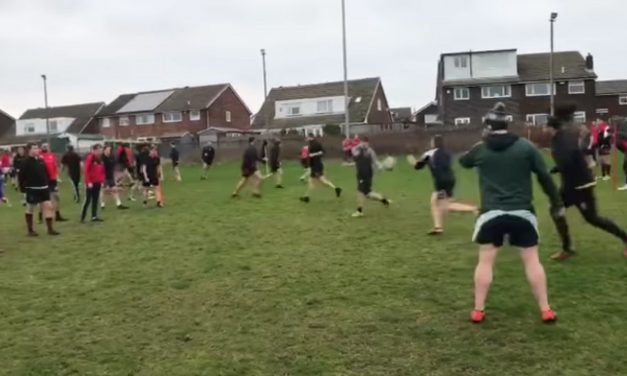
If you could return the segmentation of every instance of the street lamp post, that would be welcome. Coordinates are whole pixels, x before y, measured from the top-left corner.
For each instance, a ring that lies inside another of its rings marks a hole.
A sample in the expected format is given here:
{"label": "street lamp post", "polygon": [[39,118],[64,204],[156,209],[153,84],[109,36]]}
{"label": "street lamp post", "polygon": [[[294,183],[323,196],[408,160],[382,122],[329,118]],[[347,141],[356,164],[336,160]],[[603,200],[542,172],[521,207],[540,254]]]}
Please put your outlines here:
{"label": "street lamp post", "polygon": [[260,51],[262,56],[263,74],[264,94],[264,101],[267,97],[267,82],[266,63],[266,51],[265,49],[261,49]]}
{"label": "street lamp post", "polygon": [[43,80],[45,108],[46,133],[46,137],[48,146],[49,148],[51,147],[50,130],[49,122],[48,103],[47,82],[47,76],[44,74],[42,74],[41,77]]}
{"label": "street lamp post", "polygon": [[550,112],[551,116],[554,116],[555,110],[555,101],[554,78],[554,24],[558,16],[558,13],[552,11],[550,18],[550,70],[549,74],[550,84]]}
{"label": "street lamp post", "polygon": [[345,0],[341,0],[342,12],[342,27],[343,49],[343,58],[344,80],[344,84],[345,124],[345,131],[346,137],[350,137],[350,131],[349,126],[350,122],[349,107],[348,78],[347,57],[346,25]]}

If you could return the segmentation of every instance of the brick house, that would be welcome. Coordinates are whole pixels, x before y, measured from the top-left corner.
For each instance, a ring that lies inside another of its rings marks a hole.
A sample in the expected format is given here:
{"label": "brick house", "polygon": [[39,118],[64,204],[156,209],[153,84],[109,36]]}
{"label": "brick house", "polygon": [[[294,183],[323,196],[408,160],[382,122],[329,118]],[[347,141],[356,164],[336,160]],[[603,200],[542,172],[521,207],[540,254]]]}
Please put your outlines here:
{"label": "brick house", "polygon": [[195,134],[211,127],[232,128],[246,130],[250,128],[250,119],[251,113],[247,106],[230,84],[220,84],[205,86],[180,88],[120,95],[100,112],[98,118],[101,133],[107,138],[114,139],[158,138],[167,139],[177,139],[188,133]]}
{"label": "brick house", "polygon": [[0,109],[0,140],[10,136],[14,133],[15,119],[7,113]]}
{"label": "brick house", "polygon": [[419,108],[412,116],[413,120],[417,127],[425,127],[432,126],[441,125],[441,123],[438,119],[438,105],[436,101],[432,101]]}
{"label": "brick house", "polygon": [[[287,87],[280,87],[272,89],[255,118],[253,124],[253,129],[264,129],[270,132],[279,132],[283,130],[290,130],[302,133],[312,133],[323,136],[325,126],[330,125],[344,126],[345,117],[344,81],[336,82]],[[348,81],[349,95],[348,102],[350,121],[350,128],[352,133],[362,133],[392,129],[393,121],[386,96],[380,78],[367,78]]]}
{"label": "brick house", "polygon": [[610,81],[596,81],[596,112],[597,116],[605,120],[615,117],[627,118],[627,80],[614,80]]}
{"label": "brick house", "polygon": [[[439,119],[446,125],[480,125],[486,112],[498,101],[505,102],[512,121],[538,125],[545,124],[550,112],[550,53],[518,54],[516,49],[453,53],[442,54],[438,65],[437,98]],[[586,59],[577,51],[554,52],[554,86],[556,103],[571,103],[577,105],[576,121],[585,122],[593,119],[595,115],[596,76],[591,54]]]}

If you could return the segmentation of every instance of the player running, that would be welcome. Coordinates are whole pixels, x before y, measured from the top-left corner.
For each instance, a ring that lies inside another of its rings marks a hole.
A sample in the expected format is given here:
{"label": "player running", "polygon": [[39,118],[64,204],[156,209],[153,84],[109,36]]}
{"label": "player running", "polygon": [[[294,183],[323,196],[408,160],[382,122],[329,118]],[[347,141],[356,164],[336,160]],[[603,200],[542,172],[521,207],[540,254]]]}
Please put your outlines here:
{"label": "player running", "polygon": [[143,185],[144,187],[144,202],[143,200],[144,207],[147,203],[151,190],[154,191],[158,208],[163,208],[163,198],[161,186],[161,182],[163,181],[163,172],[157,148],[153,146],[150,150],[147,157],[143,158],[142,165],[142,174],[144,181]]}
{"label": "player running", "polygon": [[384,206],[389,206],[392,202],[382,195],[372,190],[375,169],[381,169],[381,165],[374,150],[371,148],[368,137],[365,137],[363,141],[351,150],[351,154],[356,168],[357,176],[357,208],[356,212],[352,214],[352,218],[359,218],[364,216],[363,208],[365,203],[366,198],[372,200],[380,201]]}
{"label": "player running", "polygon": [[175,177],[176,181],[180,182],[183,180],[182,179],[179,167],[180,154],[174,143],[171,143],[170,146],[171,148],[169,157],[170,157],[171,162]]}
{"label": "player running", "polygon": [[51,198],[55,209],[55,220],[58,222],[64,222],[68,219],[63,218],[60,211],[60,199],[58,183],[59,183],[59,178],[57,162],[55,154],[50,150],[48,143],[43,143],[40,152],[40,156],[44,163],[48,174],[48,183],[51,194]]}
{"label": "player running", "polygon": [[520,253],[528,280],[541,311],[541,317],[544,322],[553,322],[558,317],[549,305],[545,272],[539,259],[537,218],[534,213],[533,201],[532,173],[535,173],[540,184],[551,201],[551,213],[563,215],[564,209],[555,185],[538,150],[528,141],[508,132],[508,122],[504,104],[499,102],[486,116],[487,133],[482,142],[476,145],[459,160],[463,168],[477,168],[481,197],[481,214],[476,223],[473,239],[479,244],[479,258],[474,277],[475,289],[475,300],[474,309],[471,314],[471,320],[477,324],[485,319],[485,303],[492,280],[494,263],[499,250],[508,238],[512,246],[521,249]]}
{"label": "player running", "polygon": [[304,169],[304,173],[300,176],[300,181],[304,182],[308,179],[311,174],[311,172],[309,164],[309,147],[307,143],[306,145],[302,146],[300,153],[300,158],[301,164]]}
{"label": "player running", "polygon": [[84,223],[86,218],[88,208],[91,206],[91,221],[95,223],[102,222],[98,215],[98,204],[102,187],[105,180],[105,169],[102,154],[103,156],[103,150],[101,144],[92,145],[92,150],[86,157],[84,165],[84,181],[86,189],[85,198],[81,212],[81,223]]}
{"label": "player running", "polygon": [[281,167],[281,139],[276,138],[271,141],[271,145],[269,149],[267,162],[269,167],[269,174],[263,178],[275,177],[275,187],[278,189],[283,189],[282,180],[283,171]]}
{"label": "player running", "polygon": [[449,211],[479,214],[477,206],[454,202],[454,189],[456,181],[452,166],[452,157],[444,147],[444,138],[440,135],[435,135],[431,141],[431,149],[422,155],[418,161],[413,155],[408,156],[407,160],[417,171],[428,165],[433,179],[434,187],[434,191],[431,196],[431,211],[434,228],[427,234],[433,236],[444,234],[443,219]]}
{"label": "player running", "polygon": [[101,158],[104,169],[105,177],[100,194],[100,199],[101,209],[105,209],[106,205],[105,200],[106,195],[111,195],[115,201],[117,209],[122,210],[130,209],[124,205],[123,205],[119,195],[119,191],[115,176],[116,172],[116,159],[113,153],[111,145],[106,145],[103,150]]}
{"label": "player running", "polygon": [[45,163],[41,158],[39,149],[36,144],[28,144],[26,148],[28,155],[22,162],[19,171],[19,181],[21,191],[25,194],[26,200],[26,204],[25,219],[29,236],[34,237],[39,235],[34,231],[33,220],[33,210],[36,206],[40,206],[47,228],[47,233],[53,236],[60,235],[53,227],[54,207],[50,195],[48,172]]}
{"label": "player running", "polygon": [[19,182],[19,172],[23,162],[25,160],[26,156],[24,147],[19,147],[13,158],[12,181],[13,186],[16,191],[19,190],[20,185]]}
{"label": "player running", "polygon": [[[561,174],[562,186],[560,191],[562,199],[566,208],[576,206],[585,220],[590,224],[620,239],[624,245],[624,256],[627,257],[627,233],[612,221],[598,215],[594,190],[596,183],[594,176],[587,163],[584,151],[578,146],[578,132],[573,123],[573,118],[575,110],[574,106],[567,105],[556,108],[555,117],[549,120],[547,130],[552,134],[551,147],[552,155],[556,165],[551,171]],[[562,242],[562,251],[552,255],[552,259],[558,261],[566,260],[575,254],[570,235],[567,220],[563,215],[553,218]]]}
{"label": "player running", "polygon": [[209,170],[213,163],[215,156],[215,150],[209,141],[202,149],[201,153],[201,157],[203,164],[203,175],[200,180],[206,180],[208,175]]}
{"label": "player running", "polygon": [[67,152],[63,156],[61,160],[62,168],[62,173],[67,170],[67,173],[73,187],[73,195],[75,203],[80,203],[80,188],[79,188],[81,176],[81,157],[74,151],[74,147],[71,145],[67,145]]}
{"label": "player running", "polygon": [[255,137],[249,137],[249,145],[243,155],[241,170],[242,177],[238,183],[231,197],[235,198],[238,197],[241,191],[246,185],[250,185],[253,191],[252,195],[257,198],[261,198],[260,188],[263,178],[258,170],[257,165],[261,160],[255,147]]}
{"label": "player running", "polygon": [[324,149],[320,142],[312,135],[308,133],[307,138],[308,144],[308,151],[310,171],[310,178],[308,182],[308,186],[305,195],[299,199],[305,203],[310,203],[310,195],[316,184],[323,185],[328,187],[334,190],[337,198],[341,197],[342,189],[336,186],[324,176],[324,165],[322,161],[322,157],[324,154]]}

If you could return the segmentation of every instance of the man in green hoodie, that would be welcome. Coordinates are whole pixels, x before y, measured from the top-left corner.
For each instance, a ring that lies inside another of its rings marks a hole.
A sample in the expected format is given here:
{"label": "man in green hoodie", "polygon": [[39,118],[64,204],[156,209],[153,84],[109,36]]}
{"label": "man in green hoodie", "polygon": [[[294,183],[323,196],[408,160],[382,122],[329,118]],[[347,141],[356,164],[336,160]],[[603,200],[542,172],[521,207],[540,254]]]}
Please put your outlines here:
{"label": "man in green hoodie", "polygon": [[528,280],[541,311],[543,322],[554,322],[557,317],[555,312],[551,310],[548,300],[546,277],[544,269],[539,259],[538,238],[538,226],[533,205],[532,174],[536,175],[539,183],[550,200],[552,215],[564,215],[564,208],[555,185],[538,150],[528,141],[508,132],[508,122],[504,104],[498,102],[486,117],[487,133],[482,142],[476,145],[459,160],[464,168],[477,168],[481,195],[481,214],[476,223],[473,239],[479,246],[479,259],[475,272],[475,305],[470,319],[477,324],[485,319],[485,303],[492,280],[493,266],[499,250],[508,239],[511,246],[521,249],[521,255]]}

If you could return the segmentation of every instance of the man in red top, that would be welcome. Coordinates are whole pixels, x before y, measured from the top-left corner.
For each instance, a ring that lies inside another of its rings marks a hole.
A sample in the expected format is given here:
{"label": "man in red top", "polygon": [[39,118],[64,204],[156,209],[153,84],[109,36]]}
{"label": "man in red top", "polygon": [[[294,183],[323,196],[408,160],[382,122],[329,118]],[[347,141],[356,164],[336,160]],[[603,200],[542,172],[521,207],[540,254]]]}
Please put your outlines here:
{"label": "man in red top", "polygon": [[97,144],[92,147],[91,153],[86,157],[84,165],[84,177],[86,188],[85,201],[81,213],[81,222],[84,224],[88,208],[91,203],[92,222],[103,222],[98,216],[98,206],[102,185],[105,180],[105,170],[102,158],[102,145]]}
{"label": "man in red top", "polygon": [[349,165],[352,161],[352,154],[351,149],[352,151],[353,140],[349,137],[348,136],[343,140],[342,144],[342,148],[344,155],[344,163],[345,165]]}
{"label": "man in red top", "polygon": [[43,143],[40,152],[40,157],[44,162],[48,176],[50,193],[55,212],[55,220],[58,222],[68,221],[60,215],[60,200],[58,186],[59,176],[56,155],[50,151],[48,143]]}
{"label": "man in red top", "polygon": [[11,156],[9,150],[5,150],[2,152],[2,156],[0,160],[0,165],[1,173],[5,176],[5,180],[8,181],[9,179],[12,165]]}

